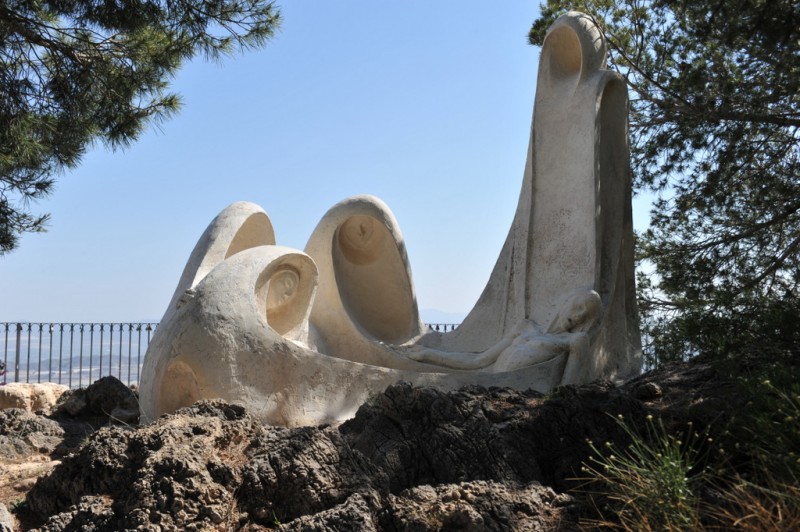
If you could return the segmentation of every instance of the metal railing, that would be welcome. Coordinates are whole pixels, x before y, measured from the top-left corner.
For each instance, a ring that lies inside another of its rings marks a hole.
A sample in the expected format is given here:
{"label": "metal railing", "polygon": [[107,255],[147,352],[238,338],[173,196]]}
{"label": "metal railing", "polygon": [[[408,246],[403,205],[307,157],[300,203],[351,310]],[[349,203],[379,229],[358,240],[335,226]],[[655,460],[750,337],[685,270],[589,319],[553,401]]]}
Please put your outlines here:
{"label": "metal railing", "polygon": [[455,330],[460,324],[448,323],[426,323],[427,327],[433,331],[440,332],[447,332]]}
{"label": "metal railing", "polygon": [[[67,385],[71,388],[87,385],[102,377],[111,375],[130,385],[138,383],[144,355],[158,323],[149,322],[131,323],[59,323],[7,322],[0,324],[0,369],[6,371],[2,376],[2,384],[9,382],[54,382]],[[455,330],[459,324],[443,323],[425,324],[433,331],[446,332]]]}
{"label": "metal railing", "polygon": [[128,384],[138,383],[143,358],[157,323],[0,323],[0,336],[2,340],[0,358],[5,368],[2,382],[55,382],[73,387],[81,387],[89,384],[101,377],[111,375]]}

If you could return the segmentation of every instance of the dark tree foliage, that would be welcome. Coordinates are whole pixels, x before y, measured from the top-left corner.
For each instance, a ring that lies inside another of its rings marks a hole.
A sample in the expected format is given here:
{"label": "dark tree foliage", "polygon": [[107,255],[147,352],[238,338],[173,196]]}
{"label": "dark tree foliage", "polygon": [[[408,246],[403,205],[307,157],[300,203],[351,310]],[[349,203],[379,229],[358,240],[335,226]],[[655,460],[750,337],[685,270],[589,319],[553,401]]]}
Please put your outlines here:
{"label": "dark tree foliage", "polygon": [[544,5],[529,34],[531,44],[541,44],[547,27],[561,14],[572,8],[594,16],[609,40],[609,64],[626,78],[631,92],[631,156],[636,190],[657,190],[659,198],[652,211],[650,229],[638,236],[638,256],[656,274],[639,276],[639,297],[650,363],[706,352],[735,353],[747,349],[772,350],[777,355],[800,356],[800,111],[800,3],[796,0],[655,0],[583,1],[555,0]]}
{"label": "dark tree foliage", "polygon": [[0,2],[0,255],[16,247],[20,233],[41,230],[49,215],[33,215],[29,203],[50,193],[57,172],[76,166],[89,145],[99,140],[113,148],[132,143],[151,121],[163,120],[179,108],[179,97],[168,92],[168,82],[183,62],[199,54],[214,59],[243,48],[261,46],[271,37],[279,24],[279,12],[270,0],[7,0]]}

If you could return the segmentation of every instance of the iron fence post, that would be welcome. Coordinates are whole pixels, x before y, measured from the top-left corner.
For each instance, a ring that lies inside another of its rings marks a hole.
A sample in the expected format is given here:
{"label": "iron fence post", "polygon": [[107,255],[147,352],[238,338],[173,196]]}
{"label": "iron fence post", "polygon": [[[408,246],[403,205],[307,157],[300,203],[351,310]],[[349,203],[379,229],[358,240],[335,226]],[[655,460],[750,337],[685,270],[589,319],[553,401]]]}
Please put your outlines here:
{"label": "iron fence post", "polygon": [[140,379],[141,359],[141,337],[142,323],[138,323],[136,328],[138,337],[137,342],[137,363],[136,367],[137,371],[136,375],[137,379],[136,378],[137,385]]}
{"label": "iron fence post", "polygon": [[109,358],[108,371],[109,375],[113,375],[113,359],[112,361],[113,355],[113,332],[114,330],[113,323],[109,323]]}
{"label": "iron fence post", "polygon": [[128,330],[129,334],[128,337],[128,357],[127,380],[127,385],[130,385],[131,379],[131,374],[132,352],[132,337],[133,325],[128,323]]}
{"label": "iron fence post", "polygon": [[80,324],[79,327],[80,334],[79,357],[79,382],[77,386],[82,387],[82,382],[83,360],[83,355],[84,333],[84,324]]}
{"label": "iron fence post", "polygon": [[9,323],[5,323],[4,347],[3,364],[3,384],[5,384],[7,379],[8,359],[8,343]]}
{"label": "iron fence post", "polygon": [[45,324],[41,323],[37,325],[39,329],[38,353],[37,379],[37,382],[41,383],[41,372],[42,374],[41,368],[42,346],[42,337],[44,325]]}
{"label": "iron fence post", "polygon": [[119,338],[120,336],[118,355],[118,379],[122,382],[122,375],[123,363],[122,365],[123,336],[124,324],[120,323],[119,326]]}
{"label": "iron fence post", "polygon": [[52,382],[52,368],[53,350],[52,345],[53,347],[53,333],[54,327],[52,323],[48,325],[49,341],[49,347],[48,370],[48,382]]}
{"label": "iron fence post", "polygon": [[99,370],[99,377],[103,377],[103,343],[104,329],[104,325],[102,322],[100,325],[100,334],[99,357],[99,361],[100,365]]}
{"label": "iron fence post", "polygon": [[28,322],[27,327],[27,348],[26,353],[27,351],[26,366],[26,382],[30,382],[30,372],[31,338],[32,324]]}
{"label": "iron fence post", "polygon": [[89,377],[88,381],[90,385],[92,382],[92,378],[93,356],[93,348],[94,328],[95,324],[91,322],[90,327],[90,334],[89,357]]}
{"label": "iron fence post", "polygon": [[63,346],[64,324],[60,322],[59,327],[59,365],[58,382],[60,385],[62,381],[63,365]]}
{"label": "iron fence post", "polygon": [[71,390],[72,387],[72,381],[73,359],[74,333],[74,323],[70,323],[70,338],[69,361],[69,372],[68,385]]}
{"label": "iron fence post", "polygon": [[17,323],[17,327],[15,355],[15,375],[14,382],[19,382],[20,357],[21,341],[21,335],[23,327],[21,323]]}

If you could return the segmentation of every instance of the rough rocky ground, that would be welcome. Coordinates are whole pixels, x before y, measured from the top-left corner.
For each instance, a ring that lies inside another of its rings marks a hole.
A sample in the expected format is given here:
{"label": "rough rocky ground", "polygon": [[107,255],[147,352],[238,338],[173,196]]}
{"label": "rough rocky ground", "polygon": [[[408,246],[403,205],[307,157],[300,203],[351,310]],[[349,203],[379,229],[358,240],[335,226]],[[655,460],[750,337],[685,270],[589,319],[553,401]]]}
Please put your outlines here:
{"label": "rough rocky ground", "polygon": [[398,383],[362,406],[355,418],[340,425],[287,429],[263,425],[238,406],[215,401],[202,402],[139,428],[132,422],[108,426],[109,413],[130,414],[130,393],[116,385],[102,394],[91,387],[67,399],[51,418],[0,411],[0,438],[9,438],[15,456],[2,456],[3,468],[28,463],[16,470],[18,481],[9,489],[0,488],[0,502],[11,503],[23,529],[58,530],[260,530],[270,528],[286,530],[577,530],[584,507],[565,491],[577,485],[581,463],[591,454],[587,440],[623,443],[626,437],[612,417],[621,414],[636,426],[650,413],[659,413],[669,424],[717,422],[736,406],[720,398],[731,384],[701,361],[664,367],[619,387],[606,383],[561,387],[547,396],[532,392],[470,387],[448,393]]}
{"label": "rough rocky ground", "polygon": [[38,412],[32,413],[18,408],[0,409],[0,532],[4,532],[3,508],[14,510],[23,523],[16,523],[15,529],[27,529],[41,520],[25,510],[25,496],[37,480],[61,463],[62,458],[79,449],[96,430],[112,422],[138,422],[138,405],[135,393],[114,377],[105,377],[87,388],[64,393],[52,413]]}

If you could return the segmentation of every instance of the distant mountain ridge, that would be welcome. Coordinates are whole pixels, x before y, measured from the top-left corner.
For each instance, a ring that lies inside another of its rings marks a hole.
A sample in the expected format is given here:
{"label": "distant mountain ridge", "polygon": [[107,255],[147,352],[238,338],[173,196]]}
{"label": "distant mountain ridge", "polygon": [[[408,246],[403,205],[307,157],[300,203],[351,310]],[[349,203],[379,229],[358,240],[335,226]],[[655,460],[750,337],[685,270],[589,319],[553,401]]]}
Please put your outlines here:
{"label": "distant mountain ridge", "polygon": [[421,318],[424,323],[455,324],[459,324],[463,321],[467,314],[466,312],[448,312],[435,309],[421,309],[420,314]]}

